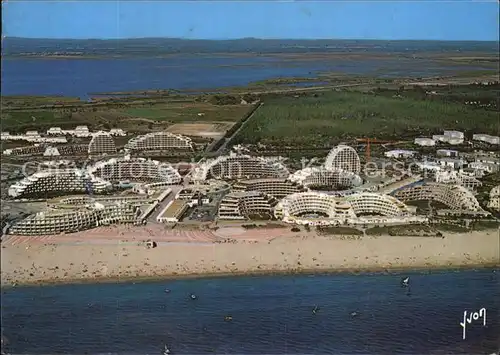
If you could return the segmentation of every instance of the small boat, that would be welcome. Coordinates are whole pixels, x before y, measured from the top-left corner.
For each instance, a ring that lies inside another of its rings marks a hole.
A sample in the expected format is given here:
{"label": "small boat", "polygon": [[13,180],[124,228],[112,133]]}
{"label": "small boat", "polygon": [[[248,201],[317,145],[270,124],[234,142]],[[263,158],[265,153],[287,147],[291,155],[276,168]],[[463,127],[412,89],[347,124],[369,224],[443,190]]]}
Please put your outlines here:
{"label": "small boat", "polygon": [[358,313],[357,312],[353,312],[350,314],[352,318],[353,317],[354,317],[358,315]]}
{"label": "small boat", "polygon": [[317,306],[315,306],[312,311],[313,314],[315,314],[319,311],[319,307]]}
{"label": "small boat", "polygon": [[198,297],[194,294],[191,294],[190,297],[192,300],[196,300],[197,298]]}
{"label": "small boat", "polygon": [[409,285],[409,277],[404,277],[406,278],[402,278],[401,281],[401,286],[404,287],[408,287]]}
{"label": "small boat", "polygon": [[224,317],[224,320],[227,321],[232,321],[233,318],[231,318],[233,317],[228,315]]}
{"label": "small boat", "polygon": [[165,289],[164,291],[165,293],[169,293],[172,291],[169,289]]}
{"label": "small boat", "polygon": [[164,347],[163,355],[167,355],[170,354],[170,350],[166,344]]}

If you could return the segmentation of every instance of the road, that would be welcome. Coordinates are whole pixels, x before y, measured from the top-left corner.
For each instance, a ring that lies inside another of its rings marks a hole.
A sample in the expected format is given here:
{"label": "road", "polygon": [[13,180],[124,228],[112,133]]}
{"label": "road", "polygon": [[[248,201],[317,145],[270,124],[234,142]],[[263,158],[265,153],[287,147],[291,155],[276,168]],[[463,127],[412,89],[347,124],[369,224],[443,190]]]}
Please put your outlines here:
{"label": "road", "polygon": [[264,103],[260,102],[258,106],[252,113],[242,124],[230,137],[225,139],[224,143],[217,149],[217,151],[211,153],[211,155],[213,155],[217,156],[221,154],[225,150],[228,143],[240,132],[242,128],[244,128],[246,124],[250,121],[255,114],[261,107]]}

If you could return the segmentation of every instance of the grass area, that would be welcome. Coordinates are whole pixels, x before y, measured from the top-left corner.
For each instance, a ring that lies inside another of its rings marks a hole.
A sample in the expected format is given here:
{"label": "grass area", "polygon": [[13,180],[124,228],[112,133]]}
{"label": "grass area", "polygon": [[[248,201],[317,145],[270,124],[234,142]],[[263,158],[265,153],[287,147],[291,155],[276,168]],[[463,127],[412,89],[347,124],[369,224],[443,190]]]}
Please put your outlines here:
{"label": "grass area", "polygon": [[2,110],[0,123],[3,131],[15,132],[20,133],[30,129],[43,131],[53,126],[58,126],[64,129],[70,129],[78,125],[87,125],[92,129],[106,129],[118,127],[131,131],[146,131],[166,129],[170,124],[177,123],[216,122],[222,124],[226,122],[236,122],[251,109],[252,105],[226,105],[220,106],[202,102],[196,102],[192,101],[176,102],[147,106],[142,105],[138,107],[108,108],[104,107],[79,109],[73,112],[58,110],[14,111]]}
{"label": "grass area", "polygon": [[51,126],[72,127],[81,123],[72,119],[70,113],[61,113],[53,111],[47,111],[25,112],[21,111],[9,112],[2,111],[0,121],[2,127],[2,131],[15,132],[23,132],[29,129],[37,130],[38,129],[45,129]]}
{"label": "grass area", "polygon": [[287,228],[281,224],[269,222],[268,223],[262,224],[254,224],[256,223],[250,224],[244,224],[243,223],[242,228],[247,229],[276,229]]}
{"label": "grass area", "polygon": [[38,106],[43,105],[66,104],[73,104],[82,102],[79,98],[75,97],[51,96],[2,96],[2,105],[4,108],[14,106],[18,107],[21,106]]}
{"label": "grass area", "polygon": [[469,108],[463,105],[446,103],[437,101],[427,101],[408,98],[396,98],[353,92],[329,92],[310,96],[269,98],[264,100],[264,104],[240,132],[233,143],[253,143],[298,144],[305,146],[330,142],[331,137],[345,138],[352,136],[400,139],[441,132],[443,129],[480,130],[486,132],[496,132],[498,124],[497,112]]}
{"label": "grass area", "polygon": [[250,109],[250,105],[230,105],[218,106],[206,103],[191,103],[187,104],[171,104],[148,107],[130,108],[123,111],[126,115],[133,117],[139,117],[148,119],[161,121],[180,122],[216,121],[237,121]]}

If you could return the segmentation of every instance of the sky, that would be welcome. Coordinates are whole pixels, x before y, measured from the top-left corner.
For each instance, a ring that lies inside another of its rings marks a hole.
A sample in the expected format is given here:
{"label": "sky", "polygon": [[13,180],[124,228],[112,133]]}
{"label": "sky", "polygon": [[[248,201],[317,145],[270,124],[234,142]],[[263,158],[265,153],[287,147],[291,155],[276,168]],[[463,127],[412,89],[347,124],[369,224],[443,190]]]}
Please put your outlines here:
{"label": "sky", "polygon": [[458,0],[450,1],[427,0],[409,1],[403,0],[381,1],[372,0],[364,1],[280,1],[276,0],[262,1],[133,1],[129,0],[113,1],[86,0],[74,1],[8,0],[3,2],[2,17],[3,35],[9,37],[95,39],[162,37],[197,39],[230,39],[250,37],[258,38],[317,39],[444,40],[474,40],[499,41],[499,1]]}

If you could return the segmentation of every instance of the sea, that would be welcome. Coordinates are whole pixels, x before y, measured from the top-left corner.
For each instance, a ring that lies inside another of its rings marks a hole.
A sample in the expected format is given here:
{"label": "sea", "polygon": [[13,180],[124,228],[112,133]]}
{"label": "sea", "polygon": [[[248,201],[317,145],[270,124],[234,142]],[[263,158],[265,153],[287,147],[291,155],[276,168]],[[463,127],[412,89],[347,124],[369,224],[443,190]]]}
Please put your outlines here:
{"label": "sea", "polygon": [[[189,279],[107,284],[91,284],[12,288],[2,291],[2,332],[8,342],[7,353],[18,354],[162,354],[166,344],[172,354],[490,354],[498,351],[500,338],[500,269],[493,269],[391,273],[292,275]],[[486,315],[485,326],[483,316],[466,324],[465,340],[461,321],[483,308]],[[409,277],[409,288],[401,287],[401,277]]]}

